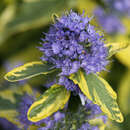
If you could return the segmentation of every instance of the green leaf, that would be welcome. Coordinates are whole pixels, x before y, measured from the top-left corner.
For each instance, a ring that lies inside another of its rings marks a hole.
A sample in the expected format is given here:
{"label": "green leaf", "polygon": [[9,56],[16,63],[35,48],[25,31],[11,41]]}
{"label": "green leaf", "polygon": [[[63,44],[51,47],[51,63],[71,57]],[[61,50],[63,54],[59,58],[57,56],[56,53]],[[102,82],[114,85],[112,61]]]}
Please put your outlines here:
{"label": "green leaf", "polygon": [[[51,17],[52,13],[56,13],[60,14],[65,10],[72,8],[74,5],[75,7],[75,2],[71,3],[69,2],[74,0],[71,0],[35,0],[25,0],[21,2],[20,1],[20,5],[15,3],[14,6],[15,6],[14,9],[8,9],[9,7],[3,11],[2,16],[4,16],[4,19],[8,19],[3,21],[5,22],[2,22],[2,29],[0,28],[1,31],[0,32],[1,37],[0,38],[0,43],[2,43],[10,36],[16,33],[26,31],[31,29],[40,27],[46,25],[51,20],[50,15]],[[9,12],[13,12],[14,10],[13,17],[11,13]],[[10,19],[7,17],[11,17]]]}
{"label": "green leaf", "polygon": [[110,86],[105,80],[100,77],[96,76],[98,75],[92,74],[86,75],[86,73],[81,70],[80,70],[76,73],[71,75],[70,78],[70,79],[74,81],[75,84],[78,84],[81,90],[87,98],[91,100],[96,104],[98,104],[101,108],[101,109],[104,113],[108,115],[108,117],[112,119],[112,120],[116,120],[117,122],[121,122],[123,121],[123,117],[120,111],[116,101],[117,96],[115,92],[114,92]]}
{"label": "green leaf", "polygon": [[109,43],[108,42],[107,47],[109,47],[109,54],[108,58],[115,54],[116,53],[122,50],[123,49],[124,49],[130,45],[130,42],[112,42],[114,43]]}
{"label": "green leaf", "polygon": [[28,115],[28,119],[33,122],[36,122],[42,119],[46,118],[55,112],[60,109],[63,109],[65,104],[66,104],[70,96],[70,92],[65,89],[64,86],[56,85],[56,84],[54,85],[49,89],[35,101],[29,109],[27,115]]}
{"label": "green leaf", "polygon": [[[21,99],[25,93],[29,94],[30,95],[34,95],[30,86],[26,84],[25,86],[19,86],[14,84],[12,85],[14,86],[9,86],[11,85],[6,83],[6,88],[3,83],[3,85],[1,84],[3,86],[0,86],[0,118],[5,118],[11,122],[15,124],[20,126],[20,123],[19,123],[17,118],[18,114],[18,110],[17,112],[19,105],[19,104],[21,101]],[[11,87],[12,87],[14,88],[12,89]]]}
{"label": "green leaf", "polygon": [[119,85],[119,89],[118,87],[119,91],[118,89],[119,99],[119,103],[121,108],[125,115],[130,114],[130,70],[128,71],[124,74],[122,79],[121,80],[120,84]]}
{"label": "green leaf", "polygon": [[53,66],[52,65],[38,61],[34,62],[28,63],[14,69],[6,74],[4,78],[9,81],[12,82],[18,81],[21,80],[28,79],[41,74],[47,74],[53,71],[55,69],[51,70],[53,69],[49,69]]}
{"label": "green leaf", "polygon": [[52,19],[54,23],[58,21],[59,17],[58,15],[54,13],[53,15],[52,13]]}
{"label": "green leaf", "polygon": [[127,67],[130,68],[130,59],[129,61],[130,53],[130,46],[125,49],[119,52],[115,55],[116,57],[116,59],[117,57],[119,61]]}

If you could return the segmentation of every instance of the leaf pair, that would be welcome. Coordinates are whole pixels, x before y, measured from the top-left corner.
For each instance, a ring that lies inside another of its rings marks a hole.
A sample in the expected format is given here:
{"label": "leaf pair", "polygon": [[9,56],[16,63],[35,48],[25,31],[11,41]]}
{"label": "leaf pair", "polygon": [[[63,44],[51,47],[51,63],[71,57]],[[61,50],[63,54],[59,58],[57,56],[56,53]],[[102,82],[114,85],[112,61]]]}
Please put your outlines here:
{"label": "leaf pair", "polygon": [[[116,102],[116,98],[117,98],[116,94],[112,89],[108,83],[103,79],[94,74],[85,75],[87,74],[82,70],[80,70],[76,73],[71,75],[70,78],[76,84],[78,84],[81,90],[88,99],[92,100],[92,101],[100,106],[103,112],[107,114],[109,118],[110,118],[117,121],[118,122],[122,122],[123,118],[118,106]],[[32,122],[36,122],[49,116],[58,110],[63,108],[64,106],[67,102],[70,96],[70,92],[69,92],[62,86],[58,85],[54,85],[41,96],[37,101],[33,103],[28,112],[28,119],[32,121]],[[26,79],[42,74],[47,74],[52,72],[56,69],[51,69],[53,66],[49,64],[41,62],[37,61],[39,62],[34,62],[28,63],[13,70],[5,75],[5,79],[9,81],[13,82]],[[127,47],[130,44],[126,42],[127,43],[112,43],[107,45],[112,48],[109,49],[109,57],[113,55],[115,53],[123,48]]]}
{"label": "leaf pair", "polygon": [[[49,116],[60,109],[63,109],[65,104],[66,104],[69,99],[70,95],[70,92],[67,91],[64,87],[64,86],[57,85],[55,84],[42,95],[38,98],[36,102],[33,103],[28,112],[28,119],[33,122],[36,122],[45,118]],[[5,75],[5,79],[7,79],[9,81],[13,82],[21,80],[28,79],[32,77],[34,77],[41,74],[47,74],[52,72],[56,69],[51,69],[52,67],[52,65],[45,63],[37,61],[38,62],[34,62],[28,63],[22,66],[16,68],[11,71]]]}

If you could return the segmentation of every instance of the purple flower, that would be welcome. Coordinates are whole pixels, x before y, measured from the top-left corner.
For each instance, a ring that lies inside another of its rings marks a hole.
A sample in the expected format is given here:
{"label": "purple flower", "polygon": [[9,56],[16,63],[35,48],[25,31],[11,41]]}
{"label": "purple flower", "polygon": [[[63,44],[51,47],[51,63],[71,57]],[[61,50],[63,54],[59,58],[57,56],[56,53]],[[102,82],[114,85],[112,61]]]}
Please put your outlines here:
{"label": "purple flower", "polygon": [[53,128],[54,126],[55,121],[53,120],[49,117],[45,119],[44,118],[45,127],[42,127],[37,130],[47,130]]}
{"label": "purple flower", "polygon": [[[69,128],[66,126],[70,125],[69,126],[69,127],[73,125],[72,124],[74,125],[78,123],[79,123],[79,119],[80,120],[80,124],[77,127],[78,130],[99,130],[99,126],[94,125],[90,124],[90,122],[88,121],[95,119],[95,118],[102,119],[102,120],[104,123],[104,125],[107,121],[107,116],[103,115],[102,116],[102,112],[99,106],[95,104],[93,104],[93,102],[87,99],[86,98],[86,102],[85,106],[81,106],[76,113],[72,113],[76,115],[78,115],[73,117],[70,112],[65,112],[67,111],[61,112],[59,111],[55,113],[51,116],[45,119],[44,123],[46,124],[45,126],[38,129],[39,130],[48,130],[53,129],[51,130],[59,129],[59,126],[63,127],[61,129],[64,127],[65,129]],[[75,118],[78,116],[80,118]],[[69,125],[67,119],[68,120],[70,124]]]}
{"label": "purple flower", "polygon": [[81,128],[77,130],[90,130],[91,126],[88,122],[86,123],[84,123],[81,127]]}
{"label": "purple flower", "polygon": [[[80,129],[78,130],[99,130],[99,126],[95,126],[94,124],[94,126],[89,124],[91,122],[88,122],[94,119],[101,119],[103,122],[104,125],[107,121],[107,116],[105,115],[103,115],[103,113],[98,105],[93,103],[92,101],[86,98],[86,96],[81,93],[79,93],[79,96],[81,100],[81,102],[84,107],[85,108],[81,108],[84,109],[85,112],[83,114],[84,116],[83,121],[84,121]],[[81,111],[79,114],[80,115],[82,115]]]}
{"label": "purple flower", "polygon": [[[87,118],[90,119],[95,119],[93,118],[102,119],[103,123],[105,124],[106,123],[108,118],[107,117],[106,115],[102,115],[103,113],[98,105],[93,103],[93,102],[87,99],[87,101],[85,105],[86,109],[86,111],[88,111],[90,113]],[[98,130],[98,129],[97,125],[95,128],[94,126],[92,130]]]}
{"label": "purple flower", "polygon": [[121,18],[126,16],[130,17],[130,1],[128,0],[104,0],[104,3],[107,9],[107,11],[100,7],[95,10],[95,15],[99,23],[107,33],[111,34],[120,33],[125,33],[125,29],[126,30],[121,21]]}
{"label": "purple flower", "polygon": [[106,123],[108,119],[109,118],[105,115],[101,115],[96,117],[98,119],[102,119],[103,123],[106,124]]}
{"label": "purple flower", "polygon": [[0,118],[0,128],[3,130],[20,130],[17,126],[13,124],[6,119],[4,118]]}
{"label": "purple flower", "polygon": [[89,114],[88,118],[91,119],[95,118],[95,116],[101,114],[102,112],[100,108],[97,104],[93,104],[93,102],[88,99],[87,100],[87,101],[85,105],[86,109],[86,111],[90,112],[90,116]]}
{"label": "purple flower", "polygon": [[[46,118],[44,122],[45,122],[46,125],[45,126],[38,129],[39,130],[46,130],[53,129],[56,125],[58,122],[63,121],[61,120],[65,118],[65,114],[58,111],[58,112],[55,113],[50,117],[48,119]],[[54,119],[51,119],[52,118]]]}
{"label": "purple flower", "polygon": [[98,126],[94,126],[90,129],[93,130],[99,130]]}
{"label": "purple flower", "polygon": [[56,122],[64,118],[65,118],[65,114],[60,112],[56,112],[54,115],[54,119]]}
{"label": "purple flower", "polygon": [[48,79],[48,82],[44,85],[47,89],[48,88],[57,83],[56,79],[52,80],[54,81],[49,81]]}
{"label": "purple flower", "polygon": [[59,80],[59,84],[65,86],[66,89],[72,91],[76,92],[74,93],[79,93],[80,91],[79,87],[77,86],[79,85],[74,84],[73,81],[64,76],[60,76]]}
{"label": "purple flower", "polygon": [[90,23],[91,19],[87,17],[83,17],[84,14],[80,15],[76,13],[71,10],[68,14],[64,15],[61,18],[57,18],[56,22],[50,28],[48,33],[46,34],[44,39],[42,39],[42,43],[40,49],[44,54],[42,58],[40,58],[44,61],[48,61],[50,63],[54,64],[55,67],[61,69],[61,71],[60,75],[65,76],[67,76],[78,71],[81,67],[85,70],[87,74],[92,73],[101,72],[99,71],[105,70],[105,66],[109,63],[108,62],[106,58],[108,54],[107,48],[105,47],[103,38],[102,37],[95,29]]}
{"label": "purple flower", "polygon": [[59,46],[61,45],[57,43],[53,43],[52,46],[53,53],[56,54],[60,53],[61,47]]}
{"label": "purple flower", "polygon": [[110,9],[114,12],[115,12],[121,16],[121,15],[124,16],[130,16],[130,1],[128,0],[104,0],[104,1]]}
{"label": "purple flower", "polygon": [[115,13],[109,12],[111,13],[107,13],[101,8],[97,8],[95,11],[95,15],[99,23],[105,31],[106,32],[110,34],[117,33],[125,33],[125,28],[121,22],[120,17],[119,19],[118,15],[113,14]]}
{"label": "purple flower", "polygon": [[81,127],[81,128],[77,130],[99,130],[98,126],[92,126],[87,122],[88,123],[84,123]]}
{"label": "purple flower", "polygon": [[84,98],[84,95],[81,94],[80,96],[82,100],[82,97],[85,101],[87,103],[85,105],[85,112],[89,113],[85,116],[84,122],[86,122],[81,125],[81,127],[77,130],[99,130],[99,126],[97,126],[89,124],[89,121],[95,119],[95,118],[100,119],[102,120],[104,124],[107,122],[107,116],[105,115],[101,115],[103,114],[100,108],[97,104],[95,104],[91,101],[87,99],[85,100]]}

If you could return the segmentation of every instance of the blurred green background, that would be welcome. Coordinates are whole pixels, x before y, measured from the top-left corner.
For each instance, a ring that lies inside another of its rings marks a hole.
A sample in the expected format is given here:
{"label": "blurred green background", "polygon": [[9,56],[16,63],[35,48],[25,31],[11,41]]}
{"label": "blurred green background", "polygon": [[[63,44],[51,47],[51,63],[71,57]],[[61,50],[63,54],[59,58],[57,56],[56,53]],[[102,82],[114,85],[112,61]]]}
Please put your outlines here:
{"label": "blurred green background", "polygon": [[[93,12],[96,7],[101,6],[103,0],[0,0],[0,97],[12,96],[9,91],[5,92],[7,89],[12,91],[12,87],[10,87],[15,85],[11,83],[6,83],[3,77],[10,69],[14,68],[18,65],[26,63],[31,61],[35,61],[39,60],[42,55],[36,47],[40,46],[39,45],[40,39],[42,36],[42,32],[47,32],[50,25],[53,21],[52,18],[52,14],[55,13],[59,15],[62,15],[64,11],[72,9],[77,12],[82,13],[84,9],[87,15],[93,16]],[[103,72],[102,74],[111,85],[118,95],[118,102],[120,106],[121,110],[124,115],[125,119],[123,123],[119,124],[111,121],[109,121],[106,129],[117,130],[130,130],[130,46],[128,48],[118,53],[111,58],[111,62],[108,68],[109,72]],[[116,42],[125,40],[130,41],[130,19],[125,17],[121,19],[121,20],[126,28],[126,34],[109,35],[105,33],[106,41],[111,42]],[[44,77],[40,77],[42,76],[27,81],[28,85],[34,87],[40,86],[48,80],[48,76]],[[2,98],[0,98],[0,117],[7,117],[6,113],[3,109],[2,104],[3,106]],[[8,112],[9,120],[12,121],[12,111]],[[97,25],[96,17],[93,23]],[[25,91],[23,90],[18,90],[17,86],[15,91]],[[29,87],[25,88],[30,92]],[[100,26],[97,27],[102,30]],[[5,95],[1,94],[4,93]]]}

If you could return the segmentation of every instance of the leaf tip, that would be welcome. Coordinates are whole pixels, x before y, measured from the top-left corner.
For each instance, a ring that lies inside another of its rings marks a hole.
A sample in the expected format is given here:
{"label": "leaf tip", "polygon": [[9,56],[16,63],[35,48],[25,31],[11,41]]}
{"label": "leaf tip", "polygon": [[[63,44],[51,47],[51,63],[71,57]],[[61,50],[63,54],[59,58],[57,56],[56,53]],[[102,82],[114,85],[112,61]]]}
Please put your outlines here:
{"label": "leaf tip", "polygon": [[10,82],[14,82],[15,80],[15,76],[9,74],[11,73],[9,71],[8,73],[4,75],[4,79]]}
{"label": "leaf tip", "polygon": [[120,113],[118,117],[119,118],[114,121],[117,121],[118,123],[122,123],[124,120],[124,118],[121,112]]}

